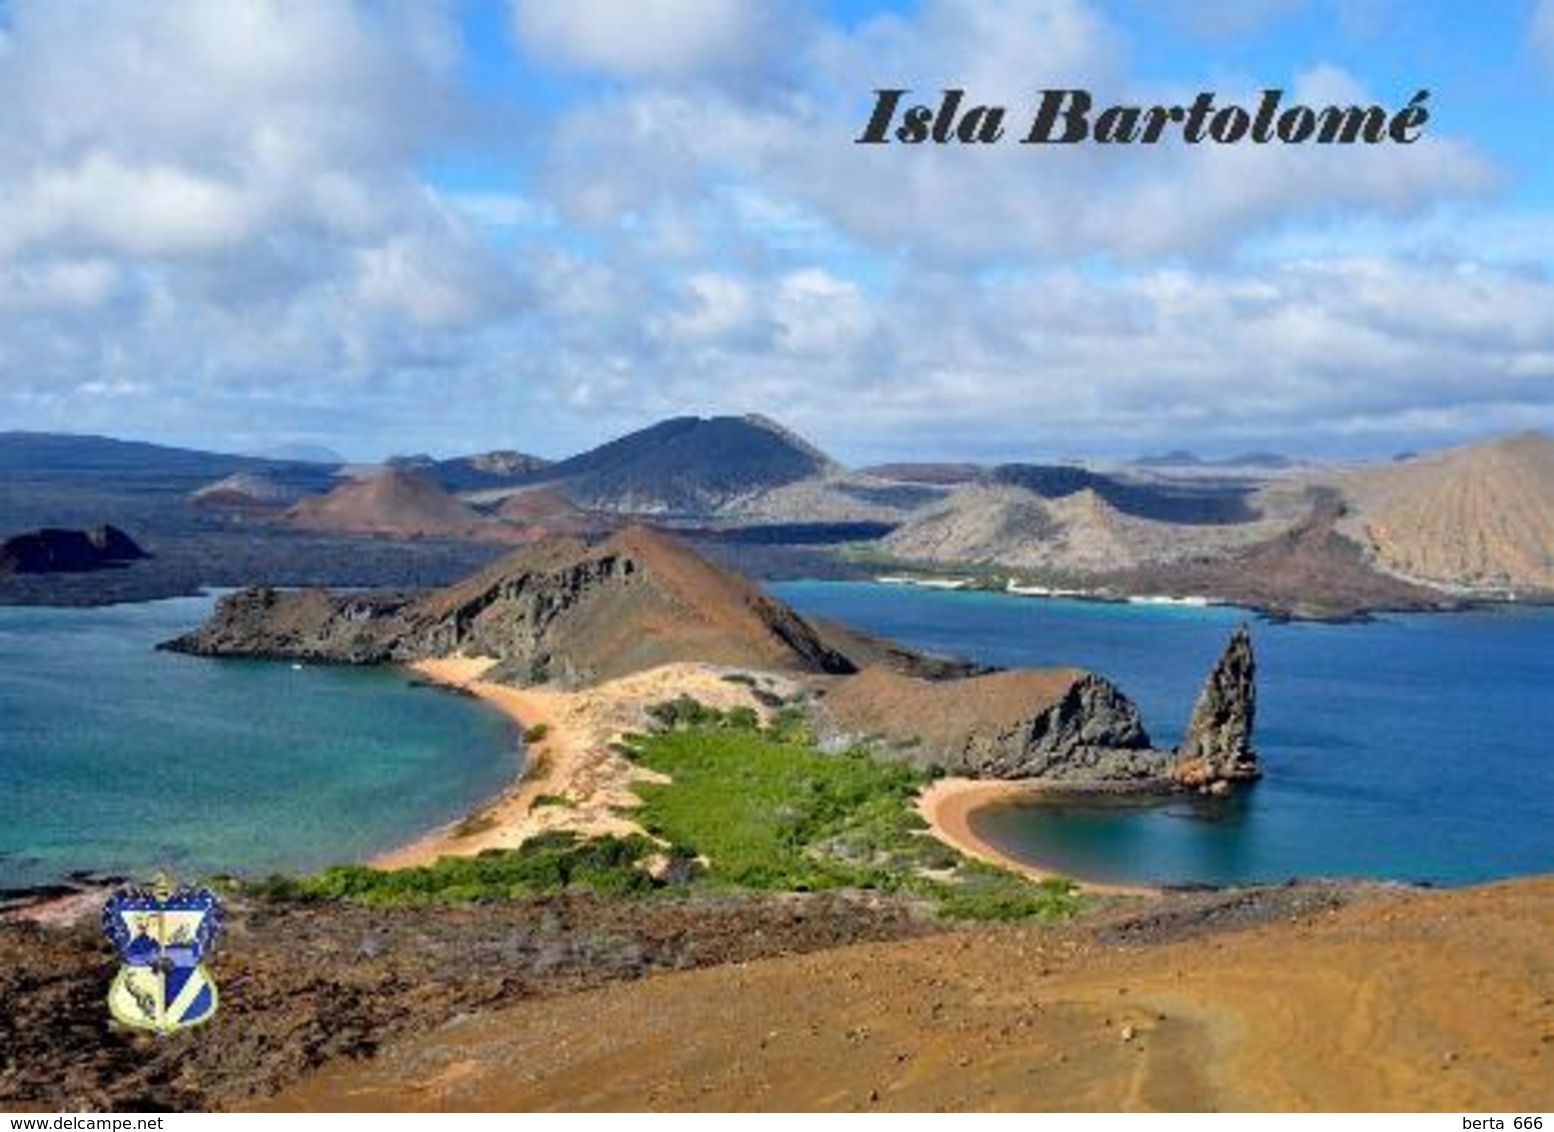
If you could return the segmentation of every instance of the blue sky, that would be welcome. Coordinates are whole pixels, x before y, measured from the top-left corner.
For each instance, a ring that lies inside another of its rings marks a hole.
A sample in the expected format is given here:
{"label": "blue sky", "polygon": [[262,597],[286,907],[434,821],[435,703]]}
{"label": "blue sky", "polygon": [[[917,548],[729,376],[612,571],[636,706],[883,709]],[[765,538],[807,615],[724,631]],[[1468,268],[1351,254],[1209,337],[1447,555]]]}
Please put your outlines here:
{"label": "blue sky", "polygon": [[[1113,456],[1179,446],[1221,453],[1255,447],[1334,455],[1381,454],[1554,424],[1554,178],[1549,158],[1554,90],[1554,0],[1467,4],[1361,0],[923,0],[919,3],[762,3],[752,0],[478,0],[461,3],[240,0],[0,3],[0,229],[0,428],[82,430],[231,449],[323,442],[356,457],[514,447],[557,456],[674,413],[761,412],[785,421],[845,459]],[[1305,101],[1403,101],[1427,87],[1433,117],[1419,146],[1362,148],[869,149],[852,145],[877,85],[932,91],[951,83],[1020,114],[1042,86],[1085,85],[1101,103],[1185,99],[1205,88],[1233,100],[1274,85]]]}

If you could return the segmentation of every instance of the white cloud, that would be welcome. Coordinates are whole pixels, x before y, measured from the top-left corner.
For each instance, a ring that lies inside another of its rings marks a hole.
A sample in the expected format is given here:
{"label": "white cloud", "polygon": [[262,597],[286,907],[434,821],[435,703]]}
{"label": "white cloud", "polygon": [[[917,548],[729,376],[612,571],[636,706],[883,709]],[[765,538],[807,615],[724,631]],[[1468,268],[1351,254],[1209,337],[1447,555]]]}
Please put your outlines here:
{"label": "white cloud", "polygon": [[265,391],[305,404],[321,385],[363,396],[372,384],[453,361],[438,332],[460,333],[516,307],[522,287],[498,252],[474,236],[475,222],[426,187],[417,166],[460,130],[455,27],[443,6],[320,0],[197,0],[141,5],[35,0],[14,5],[0,68],[0,314],[0,331],[13,344],[0,371],[0,398],[36,404],[40,395],[88,387],[120,397],[153,391],[212,416],[243,412],[232,404]]}
{"label": "white cloud", "polygon": [[1529,27],[1528,36],[1528,43],[1534,55],[1545,67],[1554,73],[1554,0],[1537,0]]}
{"label": "white cloud", "polygon": [[737,277],[710,272],[699,272],[690,276],[684,283],[684,304],[658,321],[657,329],[666,342],[685,347],[724,346],[747,340],[760,330],[756,301],[745,281]]}
{"label": "white cloud", "polygon": [[783,47],[784,32],[791,26],[792,13],[781,5],[757,0],[591,0],[513,0],[513,22],[520,41],[538,61],[596,69],[625,79],[678,80],[712,77],[732,78],[758,71]]}
{"label": "white cloud", "polygon": [[810,268],[788,274],[778,282],[774,299],[774,316],[778,326],[778,347],[793,355],[832,356],[852,350],[864,341],[871,328],[871,318],[865,298],[856,285],[825,270]]}
{"label": "white cloud", "polygon": [[[712,182],[728,181],[814,217],[848,239],[936,264],[969,267],[1101,254],[1137,261],[1172,255],[1216,260],[1272,227],[1344,212],[1411,216],[1449,199],[1481,197],[1496,185],[1496,171],[1469,143],[1430,132],[1415,146],[1233,146],[1197,145],[1028,147],[1006,142],[983,150],[957,146],[854,146],[878,86],[904,87],[931,104],[945,86],[964,86],[970,100],[1009,106],[1011,130],[1032,112],[1034,87],[1076,85],[1092,90],[1103,104],[1191,101],[1198,88],[1147,83],[1132,77],[1121,34],[1076,0],[928,0],[912,17],[884,15],[851,30],[830,29],[807,50],[804,89],[785,98],[743,99],[737,93],[646,89],[593,100],[563,117],[553,135],[544,185],[559,209],[594,227],[645,226],[656,212],[682,210]],[[1332,66],[1316,66],[1292,79],[1297,99],[1370,99],[1354,77]],[[1221,89],[1222,99],[1251,101],[1258,91]]]}
{"label": "white cloud", "polygon": [[[0,419],[37,427],[156,432],[193,443],[252,443],[266,426],[330,440],[359,452],[517,445],[555,454],[668,413],[765,410],[846,454],[1020,455],[1217,443],[1443,436],[1546,421],[1554,414],[1554,308],[1545,214],[1492,212],[1480,203],[1498,174],[1471,144],[1435,129],[1416,147],[919,150],[853,146],[874,86],[968,86],[976,96],[1026,106],[1032,85],[1084,85],[1107,99],[1182,100],[1198,87],[1141,78],[1125,34],[1080,0],[927,0],[903,14],[774,34],[761,23],[793,9],[713,0],[688,15],[673,4],[518,3],[512,17],[532,58],[598,73],[550,120],[519,119],[509,104],[468,105],[453,19],[441,5],[193,0],[140,6],[37,0],[16,5],[0,53]],[[424,171],[469,142],[523,134],[524,183],[437,189]],[[1356,76],[1317,61],[1289,80],[1304,97],[1367,98]]]}

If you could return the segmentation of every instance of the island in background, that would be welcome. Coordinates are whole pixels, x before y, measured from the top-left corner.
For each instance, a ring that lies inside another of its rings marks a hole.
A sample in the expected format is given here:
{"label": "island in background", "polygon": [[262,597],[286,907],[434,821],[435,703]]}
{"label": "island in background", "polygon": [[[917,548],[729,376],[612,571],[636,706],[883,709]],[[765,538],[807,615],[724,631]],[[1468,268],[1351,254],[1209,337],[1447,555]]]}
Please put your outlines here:
{"label": "island in background", "polygon": [[113,521],[154,553],[156,558],[98,577],[0,575],[0,601],[63,604],[139,599],[234,585],[422,586],[448,584],[514,546],[562,534],[595,541],[636,520],[672,530],[698,549],[754,577],[886,577],[906,581],[1102,599],[1233,603],[1281,617],[1349,618],[1381,610],[1449,609],[1480,601],[1544,601],[1554,594],[1554,440],[1535,432],[1374,464],[1318,465],[1259,452],[1212,462],[1182,451],[1125,463],[896,463],[849,469],[766,417],[673,418],[559,461],[512,450],[443,459],[415,455],[362,466],[213,454],[90,437],[0,433],[0,533]]}
{"label": "island in background", "polygon": [[[105,960],[93,925],[102,895],[91,890],[0,914],[0,990],[9,1004],[0,1106],[425,1108],[598,1107],[1046,1107],[1143,1107],[1536,1108],[1546,1101],[1553,893],[1544,878],[1445,893],[1391,885],[1309,882],[1214,891],[1083,890],[977,841],[964,817],[1011,790],[1228,792],[1257,776],[1252,638],[1238,629],[1204,683],[1180,747],[1158,750],[1123,689],[1083,669],[991,670],[801,616],[725,565],[874,574],[896,540],[937,527],[967,500],[1009,505],[1043,552],[1095,553],[1070,535],[1098,516],[1119,539],[1221,539],[1192,567],[1280,595],[1269,611],[1334,615],[1390,605],[1441,609],[1465,598],[1382,570],[1381,544],[1344,531],[1354,505],[1340,488],[1275,477],[1251,493],[1218,482],[1165,488],[1157,475],[1058,468],[847,472],[765,420],[675,421],[555,466],[513,453],[354,471],[87,442],[9,438],[13,450],[90,443],[117,472],[23,479],[9,506],[45,498],[66,523],[88,506],[127,524],[157,557],[103,573],[7,579],[12,598],[97,601],[239,576],[271,582],[223,597],[209,622],[170,646],[203,655],[404,666],[497,702],[526,728],[526,778],[486,808],[374,863],[226,885],[232,941],[216,962],[224,1013],[199,1039],[145,1047],[110,1029],[100,1006]],[[1442,458],[1424,481],[1501,461],[1534,475],[1548,441],[1520,439]],[[1064,589],[1058,577],[981,562],[959,574],[907,572],[918,583]],[[777,522],[782,499],[813,516],[827,499],[912,500],[906,516]],[[1536,495],[1502,539],[1473,546],[1538,577]],[[1203,601],[1223,594],[1119,589],[1112,581],[1086,595]],[[1248,501],[1297,500],[1283,527]],[[365,590],[280,589],[277,583],[342,581]],[[1345,601],[1305,587],[1343,574]],[[1420,499],[1413,472],[1384,499]],[[1543,595],[1474,585],[1472,598]],[[1425,554],[1412,570],[1464,569]],[[629,522],[645,511],[673,535]],[[1430,521],[1467,512],[1426,506]]]}
{"label": "island in background", "polygon": [[955,787],[920,764],[1078,785],[1202,789],[1253,775],[1251,641],[1238,631],[1206,682],[1181,750],[1154,751],[1129,700],[1101,677],[1071,669],[992,672],[807,619],[663,534],[629,528],[596,545],[555,539],[520,550],[453,587],[411,594],[241,591],[176,647],[208,655],[282,656],[351,663],[399,663],[507,702],[529,729],[534,777],[512,797],[388,861],[228,888],[232,942],[215,957],[224,1013],[210,1029],[147,1047],[109,1029],[100,1005],[104,966],[92,893],[0,917],[0,986],[12,1008],[0,1104],[315,1109],[702,1108],[1162,1108],[1538,1106],[1545,1094],[1554,891],[1543,878],[1447,893],[1378,884],[1307,883],[1226,890],[1075,895],[1065,883],[1020,878],[923,837],[910,802]]}

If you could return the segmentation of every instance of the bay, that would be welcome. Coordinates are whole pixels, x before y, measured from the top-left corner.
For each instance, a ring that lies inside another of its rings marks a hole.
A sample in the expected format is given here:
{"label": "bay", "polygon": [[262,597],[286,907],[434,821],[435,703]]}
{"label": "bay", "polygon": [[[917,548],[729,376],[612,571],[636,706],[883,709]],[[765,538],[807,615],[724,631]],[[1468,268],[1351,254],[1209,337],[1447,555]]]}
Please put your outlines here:
{"label": "bay", "polygon": [[225,872],[254,875],[363,859],[458,817],[508,786],[519,769],[514,731],[503,715],[479,701],[413,685],[405,670],[290,665],[284,662],[206,659],[156,651],[154,646],[202,622],[213,599],[200,597],[91,609],[0,608],[0,889],[51,883],[77,869],[144,876],[164,867],[187,879]]}
{"label": "bay", "polygon": [[[1266,778],[1228,802],[1182,798],[1163,803],[1024,804],[982,809],[971,820],[975,833],[1017,858],[1095,880],[1143,883],[1234,883],[1316,876],[1364,877],[1455,884],[1554,870],[1554,608],[1500,607],[1456,614],[1385,616],[1366,624],[1253,623],[1259,698],[1256,734]],[[1114,679],[1137,703],[1158,746],[1178,742],[1199,688],[1235,624],[1253,619],[1246,611],[1027,598],[996,593],[931,590],[880,584],[804,581],[773,588],[803,613],[840,618],[913,645],[1000,665],[1078,664]]]}

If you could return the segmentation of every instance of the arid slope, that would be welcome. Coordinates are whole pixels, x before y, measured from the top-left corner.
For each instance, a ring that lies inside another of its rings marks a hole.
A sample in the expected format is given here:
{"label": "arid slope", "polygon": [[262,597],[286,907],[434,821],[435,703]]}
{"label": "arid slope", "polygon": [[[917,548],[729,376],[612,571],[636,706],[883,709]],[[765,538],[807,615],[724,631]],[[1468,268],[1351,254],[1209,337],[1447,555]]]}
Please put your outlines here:
{"label": "arid slope", "polygon": [[1403,576],[1440,585],[1497,590],[1554,592],[1554,439],[1537,433],[1527,433],[1425,456],[1391,465],[1354,471],[1336,478],[1351,508],[1340,529],[1361,543],[1380,567]]}
{"label": "arid slope", "polygon": [[286,513],[290,524],[303,530],[410,537],[470,538],[479,536],[486,520],[470,506],[446,492],[442,487],[421,472],[390,468],[342,484],[325,495],[303,498]]}
{"label": "arid slope", "polygon": [[278,1109],[1072,1110],[1320,1110],[1547,1111],[1554,1102],[1554,878],[1450,892],[1396,892],[1336,908],[1317,906],[1260,926],[1141,947],[1153,934],[1182,935],[1167,913],[1085,933],[1016,928],[877,944],[649,978],[564,998],[521,1003],[388,1046],[369,1063],[338,1061],[273,1101]]}
{"label": "arid slope", "polygon": [[1295,515],[1289,505],[1259,521],[1231,524],[1177,524],[1125,514],[1089,487],[1058,498],[1046,498],[1018,485],[976,484],[958,488],[941,502],[917,512],[880,544],[885,553],[905,561],[951,565],[989,565],[1083,576],[1181,560],[1197,556],[1227,554],[1273,536],[1289,526]]}

